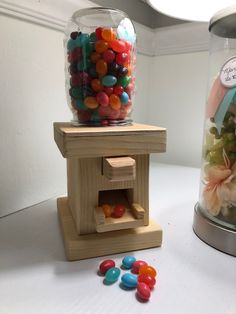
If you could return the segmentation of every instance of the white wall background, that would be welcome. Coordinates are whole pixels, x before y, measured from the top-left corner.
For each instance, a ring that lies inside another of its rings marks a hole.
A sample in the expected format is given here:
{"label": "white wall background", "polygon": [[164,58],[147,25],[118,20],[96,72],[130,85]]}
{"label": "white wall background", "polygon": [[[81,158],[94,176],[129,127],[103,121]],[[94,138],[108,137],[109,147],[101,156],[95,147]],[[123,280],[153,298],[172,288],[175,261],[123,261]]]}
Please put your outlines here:
{"label": "white wall background", "polygon": [[[66,193],[66,171],[65,162],[54,143],[52,125],[54,121],[67,121],[71,120],[71,114],[66,104],[64,88],[64,59],[62,42],[63,36],[62,30],[68,15],[75,10],[79,2],[82,7],[92,5],[89,1],[60,0],[56,1],[48,0],[41,4],[32,0],[20,2],[26,6],[30,5],[30,9],[19,7],[16,0],[6,1],[0,0],[0,59],[0,88],[1,94],[0,117],[0,143],[1,147],[0,162],[0,217],[7,214],[50,198]],[[167,153],[153,157],[162,162],[194,166],[200,165],[202,131],[207,74],[207,52],[198,52],[207,48],[204,30],[200,28],[198,24],[194,24],[187,30],[181,26],[173,28],[167,28],[157,32],[137,24],[138,39],[137,78],[137,89],[133,119],[137,122],[149,123],[166,127],[168,131]],[[195,36],[195,45],[191,44],[193,32],[197,30],[203,36]],[[49,15],[50,10],[56,15]],[[183,43],[183,32],[185,39]]]}

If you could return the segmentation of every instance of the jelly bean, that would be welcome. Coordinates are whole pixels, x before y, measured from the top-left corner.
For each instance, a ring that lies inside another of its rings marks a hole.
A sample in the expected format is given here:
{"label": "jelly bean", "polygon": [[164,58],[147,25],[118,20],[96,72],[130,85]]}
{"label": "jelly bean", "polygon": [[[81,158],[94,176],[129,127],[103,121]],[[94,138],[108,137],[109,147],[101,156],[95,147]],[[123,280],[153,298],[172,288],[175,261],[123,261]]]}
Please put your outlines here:
{"label": "jelly bean", "polygon": [[143,282],[139,282],[137,286],[137,294],[139,298],[145,301],[148,301],[151,295],[151,291],[148,285]]}
{"label": "jelly bean", "polygon": [[88,110],[78,110],[78,118],[80,122],[85,123],[89,121],[90,121],[91,116],[91,112]]}
{"label": "jelly bean", "polygon": [[138,260],[134,262],[132,266],[132,272],[136,274],[140,273],[139,272],[139,268],[142,266],[147,265],[147,264],[146,262],[141,260]]}
{"label": "jelly bean", "polygon": [[103,92],[99,92],[96,96],[97,102],[102,106],[108,106],[109,102],[109,98],[107,94],[106,93],[102,91]]}
{"label": "jelly bean", "polygon": [[155,285],[156,283],[156,281],[154,277],[147,274],[142,274],[138,276],[138,282],[143,282],[148,285],[151,290]]}
{"label": "jelly bean", "polygon": [[89,69],[91,65],[91,61],[88,59],[84,59],[85,60],[81,60],[79,63],[78,61],[77,67],[79,71],[85,70]]}
{"label": "jelly bean", "polygon": [[120,110],[115,110],[113,109],[109,106],[105,107],[101,106],[99,106],[98,110],[101,117],[101,118],[105,119],[103,118],[110,119],[116,119],[118,118],[120,114]]}
{"label": "jelly bean", "polygon": [[102,39],[102,29],[103,28],[100,27],[96,28],[95,32],[96,36],[96,37],[98,40]]}
{"label": "jelly bean", "polygon": [[79,86],[81,84],[81,80],[79,75],[77,72],[76,74],[72,74],[70,80],[70,85],[73,86]]}
{"label": "jelly bean", "polygon": [[125,44],[126,48],[125,46],[125,52],[130,52],[131,51],[133,46],[132,45],[130,42],[126,41],[125,40]]}
{"label": "jelly bean", "polygon": [[116,35],[113,29],[111,28],[103,28],[101,34],[102,38],[107,41],[115,40],[116,36]]}
{"label": "jelly bean", "polygon": [[136,260],[137,259],[133,256],[125,256],[122,261],[122,266],[123,264],[124,268],[129,269],[131,269],[133,264]]}
{"label": "jelly bean", "polygon": [[100,58],[101,60],[101,54],[100,54],[95,51],[96,52],[92,52],[92,54],[90,56],[90,60],[94,63],[96,63]]}
{"label": "jelly bean", "polygon": [[68,57],[68,61],[71,63],[81,60],[82,56],[82,49],[79,47],[78,47],[74,49],[69,53]]}
{"label": "jelly bean", "polygon": [[129,83],[125,88],[125,92],[130,96],[131,96],[134,90],[134,84],[133,83]]}
{"label": "jelly bean", "polygon": [[128,74],[128,70],[127,67],[120,66],[118,70],[118,75],[121,76],[126,76]]}
{"label": "jelly bean", "polygon": [[119,119],[123,119],[121,120],[125,119],[125,118],[127,115],[127,111],[126,106],[121,106],[120,111]]}
{"label": "jelly bean", "polygon": [[114,51],[121,53],[125,51],[126,47],[125,42],[122,40],[112,40],[110,43],[110,45]]}
{"label": "jelly bean", "polygon": [[89,42],[82,46],[84,56],[88,56],[93,52],[94,48],[94,43]]}
{"label": "jelly bean", "polygon": [[120,85],[125,88],[130,82],[131,81],[131,77],[125,76],[121,76],[123,77],[119,77],[117,83],[119,85]]}
{"label": "jelly bean", "polygon": [[125,92],[124,92],[120,95],[120,99],[122,103],[123,104],[127,104],[129,99],[129,97],[127,93]]}
{"label": "jelly bean", "polygon": [[85,45],[89,42],[89,35],[84,33],[81,33],[76,39],[76,41],[75,39],[76,45],[77,47],[81,47]]}
{"label": "jelly bean", "polygon": [[92,109],[94,109],[98,107],[98,104],[96,98],[91,96],[89,96],[85,98],[84,101],[85,104],[87,108]]}
{"label": "jelly bean", "polygon": [[111,87],[105,86],[103,89],[103,90],[109,97],[113,92],[113,87]]}
{"label": "jelly bean", "polygon": [[68,69],[71,75],[77,73],[78,71],[77,67],[77,63],[72,63],[69,67],[69,69]]}
{"label": "jelly bean", "polygon": [[107,204],[103,204],[102,207],[102,209],[106,218],[108,217],[112,217],[111,216],[113,210],[111,205]]}
{"label": "jelly bean", "polygon": [[74,98],[75,99],[81,98],[83,97],[82,92],[83,91],[79,88],[77,87],[74,87],[70,88],[69,92],[70,96]]}
{"label": "jelly bean", "polygon": [[76,109],[85,110],[86,108],[85,103],[84,105],[84,100],[82,99],[77,99],[75,103]]}
{"label": "jelly bean", "polygon": [[93,79],[91,82],[91,86],[93,90],[97,92],[102,91],[103,87],[103,86],[100,80],[98,79]]}
{"label": "jelly bean", "polygon": [[88,85],[84,85],[83,88],[83,93],[84,97],[90,96],[94,96],[95,94],[94,90],[89,86]]}
{"label": "jelly bean", "polygon": [[121,281],[124,286],[125,287],[130,289],[133,288],[137,287],[138,282],[137,280],[137,276],[133,274],[129,273],[126,273],[122,275],[121,280]]}
{"label": "jelly bean", "polygon": [[104,61],[108,62],[106,63],[111,63],[113,62],[115,58],[115,54],[113,50],[109,49],[108,49],[103,53],[103,57]]}
{"label": "jelly bean", "polygon": [[105,282],[109,284],[113,283],[117,281],[120,275],[120,269],[116,267],[111,267],[113,268],[108,269],[105,275]]}
{"label": "jelly bean", "polygon": [[101,120],[100,124],[103,126],[107,126],[109,124],[108,120]]}
{"label": "jelly bean", "polygon": [[[113,215],[115,218],[119,218],[122,217],[125,212],[125,207],[121,204],[119,204],[115,206],[113,210]],[[114,108],[112,109],[118,110],[119,109],[121,105],[117,103],[117,99],[118,99],[120,98],[116,95],[112,94],[110,97],[110,102],[111,108]],[[112,96],[112,100],[111,98]],[[114,96],[116,97],[113,97]]]}
{"label": "jelly bean", "polygon": [[107,42],[103,40],[98,40],[95,44],[95,49],[98,53],[102,53],[106,51],[108,48],[109,47],[108,42]]}
{"label": "jelly bean", "polygon": [[103,77],[102,82],[103,85],[106,86],[110,87],[115,85],[117,81],[117,78],[115,76],[109,75],[107,75]]}
{"label": "jelly bean", "polygon": [[118,53],[116,56],[116,63],[120,65],[122,65],[126,63],[128,59],[128,54],[124,52],[122,53]]}
{"label": "jelly bean", "polygon": [[74,40],[79,36],[79,32],[75,31],[76,32],[72,32],[70,35],[70,38]]}
{"label": "jelly bean", "polygon": [[107,72],[107,63],[103,60],[101,59],[97,61],[96,65],[96,69],[97,73],[101,75],[102,76],[104,76]]}
{"label": "jelly bean", "polygon": [[155,269],[151,266],[147,265],[144,265],[140,267],[139,271],[139,275],[143,274],[147,274],[153,277],[156,277],[157,273]]}
{"label": "jelly bean", "polygon": [[93,31],[90,35],[90,40],[91,42],[95,42],[97,38],[96,35],[95,31],[94,33]]}
{"label": "jelly bean", "polygon": [[114,88],[113,92],[115,93],[113,94],[120,95],[123,93],[124,89],[122,86],[118,85],[117,84]]}
{"label": "jelly bean", "polygon": [[70,51],[72,51],[75,47],[76,49],[77,43],[76,45],[76,40],[70,39],[69,39],[67,43],[67,50]]}
{"label": "jelly bean", "polygon": [[91,77],[93,78],[97,78],[98,77],[98,73],[96,72],[96,68],[95,64],[92,64],[88,70]]}
{"label": "jelly bean", "polygon": [[119,68],[119,65],[113,62],[114,63],[112,63],[108,65],[108,73],[111,75],[116,76],[118,72]]}
{"label": "jelly bean", "polygon": [[78,75],[82,84],[85,85],[89,83],[90,83],[91,79],[88,73],[84,71],[83,72],[79,72]]}

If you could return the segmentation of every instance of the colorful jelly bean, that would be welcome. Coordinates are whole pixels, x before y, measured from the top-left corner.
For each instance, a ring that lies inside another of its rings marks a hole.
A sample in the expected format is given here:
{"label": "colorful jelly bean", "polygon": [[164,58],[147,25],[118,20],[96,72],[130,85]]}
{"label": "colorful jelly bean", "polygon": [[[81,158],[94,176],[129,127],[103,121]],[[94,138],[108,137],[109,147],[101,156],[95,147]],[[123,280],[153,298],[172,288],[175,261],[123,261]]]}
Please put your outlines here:
{"label": "colorful jelly bean", "polygon": [[134,262],[132,266],[132,271],[134,274],[138,274],[139,272],[139,268],[142,266],[147,265],[145,266],[149,265],[144,261],[140,260],[138,260]]}
{"label": "colorful jelly bean", "polygon": [[103,91],[109,96],[112,94],[114,89],[113,88],[113,87],[104,86]]}
{"label": "colorful jelly bean", "polygon": [[149,287],[146,283],[142,282],[139,282],[137,285],[137,294],[139,298],[145,301],[148,301],[151,295],[151,291]]}
{"label": "colorful jelly bean", "polygon": [[120,76],[126,76],[128,73],[128,68],[123,66],[120,66],[117,73],[119,77]]}
{"label": "colorful jelly bean", "polygon": [[102,106],[108,106],[109,102],[109,98],[107,94],[104,92],[100,92],[96,95],[96,99],[98,103]]}
{"label": "colorful jelly bean", "polygon": [[121,53],[125,51],[126,49],[126,45],[124,41],[120,40],[112,40],[110,43],[110,45],[114,51],[119,52],[117,53]]}
{"label": "colorful jelly bean", "polygon": [[146,265],[144,265],[140,267],[139,270],[139,275],[144,274],[151,275],[149,276],[156,277],[157,273],[155,269],[156,268],[151,267],[153,266]]}
{"label": "colorful jelly bean", "polygon": [[[113,209],[113,215],[115,218],[119,218],[123,216],[125,212],[125,206],[121,204],[117,204]],[[118,109],[118,103],[117,105],[114,101],[114,108],[113,105],[111,103],[111,96],[115,96],[119,99],[117,95],[112,94],[110,97],[110,101],[111,107],[112,108],[116,110],[118,110],[120,107],[120,105]]]}
{"label": "colorful jelly bean", "polygon": [[112,63],[113,62],[115,58],[115,54],[113,50],[109,49],[108,49],[103,53],[102,57],[103,56],[104,61],[108,63]]}
{"label": "colorful jelly bean", "polygon": [[108,269],[116,267],[115,266],[115,262],[113,260],[109,259],[108,260],[104,260],[99,266],[100,273],[104,275],[105,275],[108,270]]}
{"label": "colorful jelly bean", "polygon": [[101,59],[97,61],[96,66],[96,70],[98,74],[102,76],[106,75],[107,71],[107,63],[102,59]]}
{"label": "colorful jelly bean", "polygon": [[101,60],[101,54],[95,51],[93,52],[92,53],[90,56],[91,61],[94,63],[96,63],[100,58]]}
{"label": "colorful jelly bean", "polygon": [[105,278],[105,282],[109,284],[113,283],[117,281],[120,275],[120,269],[116,267],[113,267],[111,268],[106,271]]}
{"label": "colorful jelly bean", "polygon": [[70,38],[74,40],[79,36],[79,32],[75,31],[76,32],[72,32],[70,35]]}
{"label": "colorful jelly bean", "polygon": [[111,217],[113,210],[111,205],[107,204],[103,204],[102,207],[103,212],[106,218]]}
{"label": "colorful jelly bean", "polygon": [[119,77],[117,81],[117,84],[120,85],[125,88],[126,87],[127,87],[131,80],[131,77],[125,76],[121,76],[123,77]]}
{"label": "colorful jelly bean", "polygon": [[105,75],[107,76],[104,76],[102,80],[102,84],[105,86],[110,87],[115,85],[117,81],[117,78],[115,76],[109,75]]}
{"label": "colorful jelly bean", "polygon": [[95,31],[96,37],[98,40],[102,39],[102,27],[98,27],[98,29],[97,27]]}
{"label": "colorful jelly bean", "polygon": [[[121,104],[120,100],[118,96],[114,94],[111,94],[109,98],[109,101],[111,108],[116,110],[120,109],[121,105]],[[114,211],[114,216],[116,217],[120,217],[124,214],[123,213],[122,207],[118,206],[115,207],[116,211]]]}
{"label": "colorful jelly bean", "polygon": [[91,86],[94,91],[99,92],[103,90],[103,86],[100,80],[98,79],[94,79],[92,80],[91,81]]}
{"label": "colorful jelly bean", "polygon": [[123,93],[124,89],[122,86],[118,85],[116,85],[115,87],[114,85],[113,93],[117,95],[121,95]]}
{"label": "colorful jelly bean", "polygon": [[101,53],[105,52],[108,48],[109,46],[108,42],[107,42],[103,40],[98,40],[95,44],[95,48],[96,52]]}
{"label": "colorful jelly bean", "polygon": [[127,269],[131,269],[133,264],[136,260],[137,259],[133,256],[125,256],[122,261],[122,263],[123,267]]}
{"label": "colorful jelly bean", "polygon": [[116,56],[116,63],[120,65],[121,65],[125,64],[128,60],[128,54],[124,52],[122,53],[118,53]]}
{"label": "colorful jelly bean", "polygon": [[120,99],[123,104],[127,104],[129,99],[129,97],[127,93],[125,92],[124,92],[120,95]]}
{"label": "colorful jelly bean", "polygon": [[121,280],[121,281],[124,286],[125,287],[131,289],[136,287],[138,283],[137,278],[137,276],[133,274],[129,273],[126,273],[122,275]]}
{"label": "colorful jelly bean", "polygon": [[119,69],[119,65],[116,63],[114,62],[108,65],[108,72],[110,75],[117,76],[118,74]]}
{"label": "colorful jelly bean", "polygon": [[142,274],[138,276],[138,282],[142,282],[146,283],[149,287],[151,289],[155,286],[156,282],[155,278],[154,277],[147,274]]}
{"label": "colorful jelly bean", "polygon": [[101,32],[101,36],[104,40],[108,41],[115,40],[116,36],[116,35],[112,28],[103,28]]}
{"label": "colorful jelly bean", "polygon": [[98,107],[98,103],[95,97],[89,96],[85,98],[84,101],[85,104],[87,108],[92,109],[94,109]]}

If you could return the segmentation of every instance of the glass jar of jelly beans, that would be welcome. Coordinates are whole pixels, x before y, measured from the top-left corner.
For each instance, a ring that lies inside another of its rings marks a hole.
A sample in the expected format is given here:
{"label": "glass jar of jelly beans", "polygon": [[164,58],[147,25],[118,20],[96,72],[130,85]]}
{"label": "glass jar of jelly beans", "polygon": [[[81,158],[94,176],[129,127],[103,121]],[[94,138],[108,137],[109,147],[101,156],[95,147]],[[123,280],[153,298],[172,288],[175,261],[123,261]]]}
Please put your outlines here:
{"label": "glass jar of jelly beans", "polygon": [[133,99],[135,84],[135,78],[134,74],[136,55],[136,35],[134,27],[131,21],[125,13],[116,9],[98,7],[79,10],[73,14],[66,28],[64,41],[65,53],[66,90],[68,103],[73,115],[72,125],[78,125],[82,124],[99,126],[127,124],[131,122],[130,114],[133,108]]}
{"label": "glass jar of jelly beans", "polygon": [[203,147],[200,192],[199,201],[195,207],[194,218],[194,229],[197,235],[203,240],[214,247],[220,250],[236,256],[236,6],[222,10],[215,14],[212,18],[209,25],[210,35],[209,73],[208,80],[208,88],[206,100],[206,109],[205,122],[203,136]]}

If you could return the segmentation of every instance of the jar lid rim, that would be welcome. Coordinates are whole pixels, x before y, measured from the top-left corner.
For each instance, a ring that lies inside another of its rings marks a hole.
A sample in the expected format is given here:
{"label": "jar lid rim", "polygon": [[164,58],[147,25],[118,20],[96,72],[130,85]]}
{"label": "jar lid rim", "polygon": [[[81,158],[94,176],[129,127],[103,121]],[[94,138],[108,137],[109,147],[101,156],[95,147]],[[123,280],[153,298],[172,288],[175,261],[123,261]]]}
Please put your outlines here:
{"label": "jar lid rim", "polygon": [[83,8],[78,10],[73,13],[72,18],[79,13],[81,13],[80,15],[85,13],[86,12],[90,12],[98,10],[103,11],[107,10],[116,12],[121,14],[125,16],[126,17],[128,17],[128,15],[124,12],[122,10],[110,7],[106,7],[96,6],[98,7],[93,7]]}
{"label": "jar lid rim", "polygon": [[[210,20],[209,25],[209,32],[211,32],[221,37],[225,37],[236,38],[236,35],[235,31],[232,32],[233,27],[235,30],[236,22],[236,5],[232,5],[232,6],[227,7],[215,13]],[[235,34],[235,35],[232,35],[232,33]]]}

